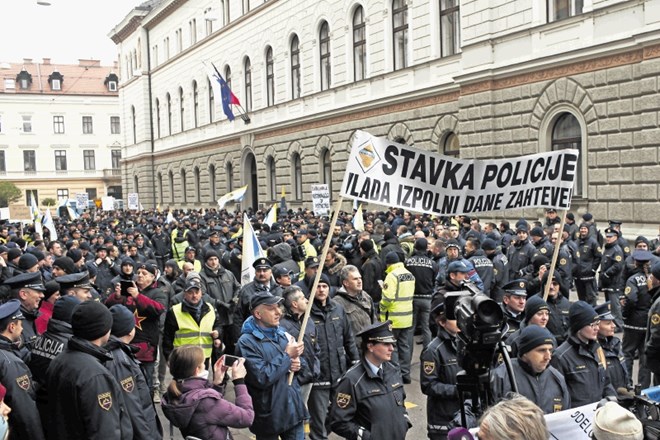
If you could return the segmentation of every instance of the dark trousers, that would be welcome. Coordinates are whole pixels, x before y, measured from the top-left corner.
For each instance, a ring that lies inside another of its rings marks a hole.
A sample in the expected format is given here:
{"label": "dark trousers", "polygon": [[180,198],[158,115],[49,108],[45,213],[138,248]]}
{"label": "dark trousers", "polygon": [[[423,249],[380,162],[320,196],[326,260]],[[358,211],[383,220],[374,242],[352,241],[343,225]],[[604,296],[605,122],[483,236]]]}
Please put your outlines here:
{"label": "dark trousers", "polygon": [[642,389],[649,388],[651,381],[651,371],[646,367],[645,346],[645,340],[646,332],[642,330],[637,330],[626,328],[624,330],[622,344],[622,350],[624,354],[626,367],[630,376],[630,385],[633,385],[632,373],[635,354],[638,353],[639,359],[638,383],[642,384]]}
{"label": "dark trousers", "polygon": [[579,299],[588,303],[595,307],[597,304],[598,293],[595,278],[585,279],[575,278],[575,285]]}
{"label": "dark trousers", "polygon": [[277,435],[256,435],[256,440],[304,440],[305,437],[304,432],[304,426],[302,422],[289,430],[284,432]]}
{"label": "dark trousers", "polygon": [[407,327],[409,328],[393,329],[393,333],[394,337],[397,341],[395,345],[395,349],[392,354],[392,363],[398,366],[404,381],[410,379],[411,355],[411,343],[413,332],[413,327]]}
{"label": "dark trousers", "polygon": [[[423,347],[426,348],[432,339],[431,331],[429,325],[429,316],[430,312],[431,298],[413,298],[413,329],[417,329],[418,324],[421,330]],[[411,337],[415,333],[411,331]],[[409,345],[412,347],[412,340]]]}
{"label": "dark trousers", "polygon": [[615,319],[616,326],[619,328],[623,328],[623,322],[621,306],[619,298],[621,294],[621,290],[605,290],[606,301],[609,301],[611,305],[611,311]]}
{"label": "dark trousers", "polygon": [[327,440],[328,436],[326,428],[326,421],[328,414],[331,395],[333,394],[331,389],[329,388],[312,387],[312,389],[307,403],[310,416],[310,427],[309,438],[312,440]]}
{"label": "dark trousers", "polygon": [[154,382],[155,362],[141,362],[140,367],[145,378],[146,383],[149,390],[153,393],[154,386]]}

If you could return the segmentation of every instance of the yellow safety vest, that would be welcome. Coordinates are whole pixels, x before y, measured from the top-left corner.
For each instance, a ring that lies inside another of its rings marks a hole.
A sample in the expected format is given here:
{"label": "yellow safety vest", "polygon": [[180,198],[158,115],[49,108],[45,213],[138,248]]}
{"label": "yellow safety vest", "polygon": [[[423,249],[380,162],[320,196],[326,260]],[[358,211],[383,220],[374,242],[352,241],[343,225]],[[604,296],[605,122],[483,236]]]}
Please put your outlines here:
{"label": "yellow safety vest", "polygon": [[388,267],[382,291],[382,298],[380,304],[380,318],[382,322],[388,319],[392,321],[392,327],[396,329],[400,329],[412,327],[413,321],[413,299],[415,288],[415,277],[405,268],[403,263],[396,263]]}
{"label": "yellow safety vest", "polygon": [[215,311],[213,307],[207,303],[210,310],[207,314],[203,316],[199,325],[195,321],[189,313],[182,310],[182,304],[180,303],[172,307],[177,322],[178,328],[174,337],[174,347],[188,345],[199,346],[203,349],[205,358],[210,358],[213,346],[213,340],[211,334],[215,320]]}

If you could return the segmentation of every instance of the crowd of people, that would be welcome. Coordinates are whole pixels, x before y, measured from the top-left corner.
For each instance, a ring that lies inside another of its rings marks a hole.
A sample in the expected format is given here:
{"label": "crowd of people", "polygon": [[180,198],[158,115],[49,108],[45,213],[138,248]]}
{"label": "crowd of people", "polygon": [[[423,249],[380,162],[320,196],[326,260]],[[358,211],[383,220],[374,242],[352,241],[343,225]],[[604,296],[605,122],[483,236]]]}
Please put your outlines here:
{"label": "crowd of people", "polygon": [[[504,410],[525,397],[533,407],[517,404],[521,412],[547,414],[629,394],[636,382],[647,388],[660,370],[660,238],[623,237],[621,221],[611,220],[600,230],[591,214],[585,213],[580,222],[569,212],[562,230],[556,210],[548,209],[541,220],[486,222],[465,216],[437,217],[394,209],[365,212],[358,223],[351,212],[341,212],[335,225],[305,209],[280,211],[277,223],[267,224],[264,212],[203,210],[85,212],[79,219],[56,219],[54,231],[35,232],[34,225],[0,223],[0,382],[6,389],[2,413],[16,439],[162,439],[163,429],[153,404],[161,404],[165,417],[185,435],[207,440],[232,438],[230,428],[249,428],[259,440],[305,438],[305,422],[312,440],[327,439],[330,431],[348,439],[403,439],[411,425],[405,405],[406,387],[412,386],[413,346],[421,343],[420,386],[426,397],[428,439],[446,439],[461,415],[457,378],[461,365],[460,327],[445,299],[470,285],[500,304],[504,318],[501,328],[512,361],[510,370],[496,354],[491,361],[489,392]],[[248,218],[266,255],[252,261],[253,279],[243,278],[243,214]],[[481,418],[485,439],[498,423],[495,407]],[[236,402],[225,400],[226,383],[232,382]],[[561,242],[554,272],[550,265],[557,241]],[[512,370],[520,397],[508,398],[512,390]],[[321,250],[327,238],[331,245],[323,262]],[[575,289],[579,301],[570,302],[570,290]],[[635,380],[632,369],[637,358],[639,373]],[[302,326],[306,309],[311,308],[308,322]],[[166,384],[168,368],[173,380]]]}

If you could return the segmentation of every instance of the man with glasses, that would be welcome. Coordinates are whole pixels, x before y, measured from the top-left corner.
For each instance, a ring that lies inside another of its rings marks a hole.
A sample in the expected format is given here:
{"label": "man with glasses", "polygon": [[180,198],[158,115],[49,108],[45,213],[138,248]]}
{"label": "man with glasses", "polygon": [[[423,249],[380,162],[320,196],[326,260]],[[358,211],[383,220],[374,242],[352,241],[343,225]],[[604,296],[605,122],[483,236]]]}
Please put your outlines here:
{"label": "man with glasses", "polygon": [[599,401],[603,398],[617,396],[605,368],[606,360],[603,350],[597,341],[600,324],[599,315],[591,305],[583,301],[578,301],[569,308],[570,337],[556,349],[550,364],[562,373],[566,381],[570,394],[572,408]]}

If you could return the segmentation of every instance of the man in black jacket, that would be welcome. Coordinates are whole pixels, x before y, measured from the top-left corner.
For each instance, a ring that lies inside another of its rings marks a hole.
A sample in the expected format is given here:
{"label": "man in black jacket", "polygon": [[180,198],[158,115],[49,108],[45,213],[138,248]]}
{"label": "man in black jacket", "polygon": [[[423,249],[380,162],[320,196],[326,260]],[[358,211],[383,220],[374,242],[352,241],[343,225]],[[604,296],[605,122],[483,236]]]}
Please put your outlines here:
{"label": "man in black jacket", "polygon": [[[422,335],[422,341],[423,347],[427,347],[431,340],[432,336],[428,323],[431,303],[431,299],[433,294],[435,277],[438,271],[437,264],[428,254],[428,241],[424,238],[418,238],[415,242],[413,255],[405,260],[405,266],[415,279],[415,288],[413,300],[413,329],[420,327]],[[410,344],[412,347],[412,340]]]}
{"label": "man in black jacket", "polygon": [[596,284],[595,276],[601,262],[602,254],[601,250],[596,239],[590,236],[590,229],[589,224],[585,223],[580,225],[577,251],[575,257],[573,268],[573,272],[575,284],[579,299],[595,306],[598,294]]}
{"label": "man in black jacket", "polygon": [[362,264],[361,269],[363,285],[363,289],[370,295],[377,308],[382,296],[382,290],[378,282],[384,278],[384,272],[385,268],[378,254],[374,248],[374,244],[372,240],[364,240],[359,244],[360,252],[362,259]]}

